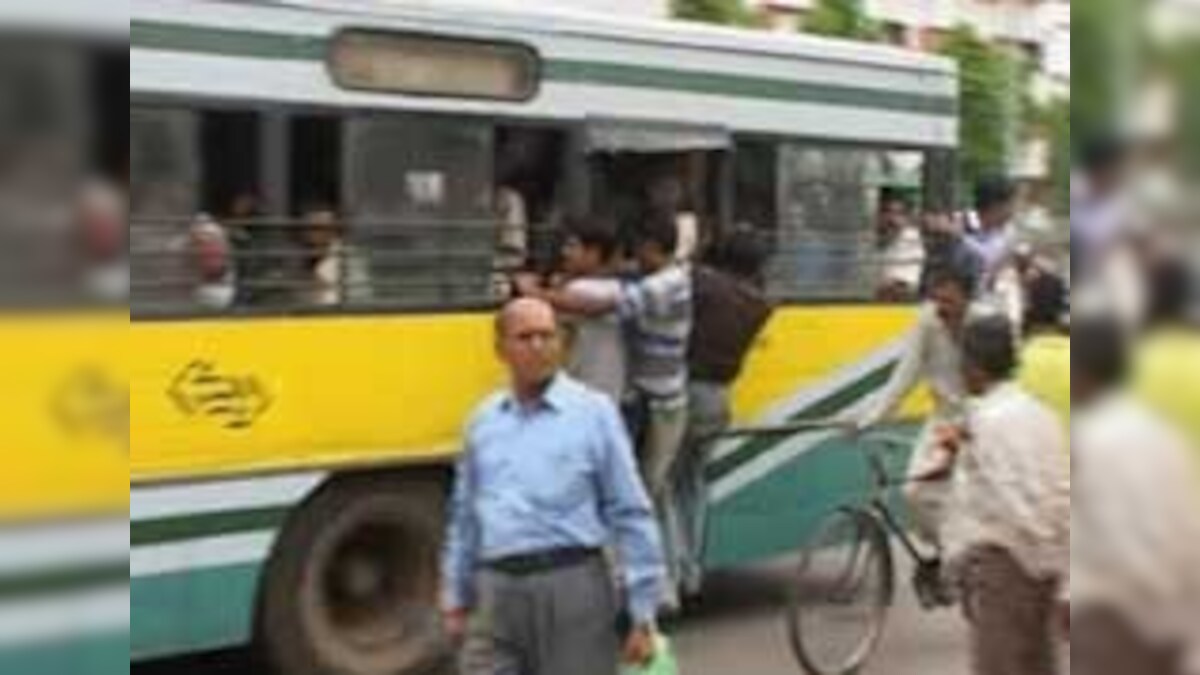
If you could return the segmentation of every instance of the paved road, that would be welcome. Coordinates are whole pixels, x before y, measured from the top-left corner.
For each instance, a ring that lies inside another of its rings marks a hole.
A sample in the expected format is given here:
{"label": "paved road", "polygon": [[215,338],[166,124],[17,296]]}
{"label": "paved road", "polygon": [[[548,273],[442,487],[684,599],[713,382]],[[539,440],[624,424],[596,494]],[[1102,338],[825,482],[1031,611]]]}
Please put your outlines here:
{"label": "paved road", "polygon": [[[799,671],[792,661],[788,650],[781,612],[789,565],[779,564],[718,576],[712,580],[704,602],[674,630],[683,675],[798,675]],[[955,613],[923,614],[914,607],[907,587],[901,587],[901,603],[893,617],[874,667],[867,675],[962,675],[966,673],[963,626]],[[231,653],[203,659],[133,668],[130,675],[262,675],[261,669],[253,667],[242,653]]]}
{"label": "paved road", "polygon": [[[704,602],[678,629],[676,639],[683,675],[797,675],[801,672],[792,659],[787,640],[782,611],[790,564],[779,564],[717,577],[711,580]],[[955,612],[925,614],[915,607],[908,586],[901,586],[899,604],[889,623],[880,651],[867,675],[963,675],[967,672],[964,630]]]}

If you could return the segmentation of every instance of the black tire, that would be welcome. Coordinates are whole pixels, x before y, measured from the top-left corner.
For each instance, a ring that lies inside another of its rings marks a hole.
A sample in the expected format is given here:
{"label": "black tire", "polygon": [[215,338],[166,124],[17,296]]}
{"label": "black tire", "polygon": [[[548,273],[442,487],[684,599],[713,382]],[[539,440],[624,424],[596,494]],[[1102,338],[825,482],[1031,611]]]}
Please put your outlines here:
{"label": "black tire", "polygon": [[445,489],[440,480],[387,475],[338,478],[318,492],[286,525],[268,566],[262,588],[256,638],[260,653],[278,675],[427,675],[445,664],[449,652],[437,611],[438,563],[443,532]]}
{"label": "black tire", "polygon": [[787,630],[792,650],[799,665],[807,675],[858,675],[866,666],[881,640],[895,594],[895,572],[893,556],[886,531],[872,513],[855,508],[838,511],[824,521],[803,551],[796,575],[789,590],[787,614]]}

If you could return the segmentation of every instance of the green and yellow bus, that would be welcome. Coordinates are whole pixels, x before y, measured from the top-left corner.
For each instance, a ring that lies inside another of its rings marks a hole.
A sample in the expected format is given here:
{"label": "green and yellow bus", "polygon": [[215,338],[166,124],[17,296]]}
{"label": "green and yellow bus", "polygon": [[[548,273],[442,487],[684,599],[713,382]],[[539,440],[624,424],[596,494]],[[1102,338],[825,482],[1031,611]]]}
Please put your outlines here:
{"label": "green and yellow bus", "polygon": [[[497,273],[507,266],[506,234],[518,228],[521,251],[537,266],[551,259],[554,227],[566,216],[604,210],[627,215],[663,175],[677,181],[706,238],[742,222],[760,229],[775,243],[766,286],[780,307],[754,351],[735,398],[739,424],[767,424],[850,415],[885,385],[914,316],[914,307],[878,304],[873,216],[882,189],[902,187],[933,207],[949,204],[958,127],[957,71],[945,60],[882,46],[562,13],[520,13],[429,3],[240,3],[211,0],[131,0],[127,17],[105,17],[100,2],[44,18],[83,63],[117,64],[84,29],[128,17],[129,154],[108,158],[109,170],[129,169],[131,282],[129,315],[7,314],[0,343],[10,362],[0,392],[9,412],[0,516],[0,673],[112,673],[127,641],[129,663],[256,642],[287,675],[415,672],[441,649],[434,611],[443,502],[461,424],[477,402],[502,381],[490,348]],[[714,570],[793,550],[823,514],[861,486],[866,466],[831,432],[729,442],[713,453],[706,563]],[[314,211],[335,212],[341,226],[334,286],[314,289],[326,262],[306,250]],[[81,619],[37,632],[19,620],[38,609]],[[122,406],[129,424],[112,425],[111,411]],[[2,13],[0,30],[22,30]],[[905,412],[919,419],[920,399]]]}

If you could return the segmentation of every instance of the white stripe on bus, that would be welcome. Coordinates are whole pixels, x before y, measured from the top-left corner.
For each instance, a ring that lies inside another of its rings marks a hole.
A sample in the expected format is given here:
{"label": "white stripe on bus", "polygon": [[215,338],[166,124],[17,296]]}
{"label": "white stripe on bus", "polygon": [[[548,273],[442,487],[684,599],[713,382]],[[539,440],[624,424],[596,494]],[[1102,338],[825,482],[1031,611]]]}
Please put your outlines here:
{"label": "white stripe on bus", "polygon": [[130,491],[130,517],[135,522],[175,517],[196,516],[293,505],[302,501],[324,481],[327,473],[304,473],[293,475],[239,479],[207,483],[136,487]]}
{"label": "white stripe on bus", "polygon": [[0,649],[28,646],[33,643],[54,643],[90,635],[101,635],[128,631],[131,617],[129,585],[124,585],[61,596],[13,602],[0,603]]}
{"label": "white stripe on bus", "polygon": [[44,573],[94,562],[109,562],[123,559],[129,554],[129,521],[112,520],[89,523],[69,523],[32,526],[0,530],[0,576],[29,571]]}
{"label": "white stripe on bus", "polygon": [[130,573],[133,578],[170,575],[205,569],[260,563],[267,559],[277,535],[275,531],[266,531],[137,548],[131,552]]}

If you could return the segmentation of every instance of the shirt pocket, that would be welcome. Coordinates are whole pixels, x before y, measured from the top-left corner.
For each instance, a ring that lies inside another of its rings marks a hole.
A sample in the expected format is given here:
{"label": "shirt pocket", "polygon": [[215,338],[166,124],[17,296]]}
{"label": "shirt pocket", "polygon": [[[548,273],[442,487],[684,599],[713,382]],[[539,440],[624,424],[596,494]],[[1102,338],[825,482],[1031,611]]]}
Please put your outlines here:
{"label": "shirt pocket", "polygon": [[539,508],[558,515],[569,515],[591,503],[594,495],[590,462],[584,449],[552,451],[545,461],[539,463],[532,476],[533,483],[530,487],[533,500]]}

